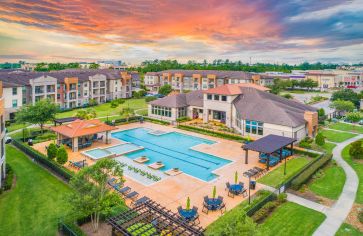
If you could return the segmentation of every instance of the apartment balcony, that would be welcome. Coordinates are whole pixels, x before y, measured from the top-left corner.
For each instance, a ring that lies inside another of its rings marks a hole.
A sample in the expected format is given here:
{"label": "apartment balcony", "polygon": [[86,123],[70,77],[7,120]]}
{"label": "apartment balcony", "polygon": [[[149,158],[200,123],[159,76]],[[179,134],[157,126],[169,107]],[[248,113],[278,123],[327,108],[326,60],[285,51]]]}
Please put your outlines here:
{"label": "apartment balcony", "polygon": [[42,89],[35,89],[35,94],[44,94],[44,90]]}

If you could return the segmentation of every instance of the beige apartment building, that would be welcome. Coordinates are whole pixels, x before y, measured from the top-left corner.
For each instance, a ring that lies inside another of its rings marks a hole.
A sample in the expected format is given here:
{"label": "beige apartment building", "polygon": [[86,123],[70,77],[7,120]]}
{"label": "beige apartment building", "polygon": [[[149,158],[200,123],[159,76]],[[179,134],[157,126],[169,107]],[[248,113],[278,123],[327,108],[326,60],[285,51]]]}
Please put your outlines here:
{"label": "beige apartment building", "polygon": [[114,70],[63,70],[54,72],[26,72],[22,71],[0,72],[0,79],[4,84],[4,92],[7,97],[5,104],[5,119],[10,120],[14,119],[16,111],[23,105],[28,104],[33,104],[37,101],[47,98],[50,99],[59,105],[61,109],[68,109],[86,106],[89,104],[90,99],[94,99],[98,103],[102,103],[119,98],[130,98],[132,95],[132,80],[138,77],[138,73]]}

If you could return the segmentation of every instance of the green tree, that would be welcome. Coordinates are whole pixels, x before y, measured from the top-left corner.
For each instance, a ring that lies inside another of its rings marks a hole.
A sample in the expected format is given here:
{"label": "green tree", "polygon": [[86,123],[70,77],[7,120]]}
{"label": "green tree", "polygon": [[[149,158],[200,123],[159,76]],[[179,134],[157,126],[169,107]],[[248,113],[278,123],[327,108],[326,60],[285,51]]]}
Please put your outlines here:
{"label": "green tree", "polygon": [[30,105],[21,107],[19,111],[16,114],[16,119],[18,123],[25,123],[27,122],[33,124],[38,124],[40,127],[42,132],[43,132],[43,128],[45,123],[51,120],[55,120],[55,116],[58,111],[58,107],[55,103],[48,99],[43,99],[33,104],[35,105]]}
{"label": "green tree", "polygon": [[287,99],[293,99],[293,96],[290,94],[288,93],[281,96]]}
{"label": "green tree", "polygon": [[349,153],[352,158],[357,159],[363,159],[363,150],[362,141],[358,140],[358,141],[353,142],[350,147],[349,149]]}
{"label": "green tree", "polygon": [[363,118],[362,113],[358,112],[350,112],[346,114],[346,118],[352,122],[354,123],[359,122],[362,118],[362,116]]}
{"label": "green tree", "polygon": [[343,112],[350,112],[354,110],[355,108],[354,104],[350,101],[340,100],[334,100],[330,105],[331,108],[333,108],[340,113]]}
{"label": "green tree", "polygon": [[61,165],[65,165],[63,164],[67,163],[68,159],[68,154],[64,146],[61,146],[58,150],[56,156],[56,161]]}
{"label": "green tree", "polygon": [[89,98],[89,106],[94,106],[98,104],[98,103],[96,99],[91,98],[90,100]]}
{"label": "green tree", "polygon": [[53,143],[50,143],[50,144],[47,149],[47,155],[49,159],[53,160],[57,155],[58,150],[57,146]]}
{"label": "green tree", "polygon": [[324,146],[325,144],[325,139],[324,135],[320,132],[316,135],[315,139],[315,143],[320,146]]}
{"label": "green tree", "polygon": [[170,93],[172,92],[172,88],[171,85],[167,84],[164,85],[159,88],[159,92],[158,93],[166,96]]}
{"label": "green tree", "polygon": [[123,108],[120,113],[120,115],[125,116],[127,120],[128,123],[129,118],[134,115],[134,110],[128,107],[124,108]]}
{"label": "green tree", "polygon": [[320,117],[324,117],[325,115],[325,110],[323,108],[319,108],[321,109],[318,109],[318,116]]}
{"label": "green tree", "polygon": [[75,114],[75,116],[81,119],[87,120],[94,119],[97,115],[96,111],[94,109],[90,108],[86,109],[82,109],[78,110]]}
{"label": "green tree", "polygon": [[112,176],[121,181],[123,181],[123,172],[119,163],[115,160],[106,158],[96,162],[95,164],[89,167],[86,167],[81,170],[71,179],[70,184],[75,191],[68,197],[68,201],[74,213],[77,217],[86,217],[91,216],[91,222],[94,230],[96,233],[99,227],[100,217],[102,215],[106,216],[110,214],[112,208],[120,205],[124,205],[122,199],[115,193],[111,191],[107,186],[108,179]]}
{"label": "green tree", "polygon": [[99,67],[100,65],[96,63],[91,63],[89,67],[89,69],[99,69]]}
{"label": "green tree", "polygon": [[343,89],[338,91],[337,91],[332,94],[331,100],[334,101],[339,100],[348,101],[352,102],[355,106],[358,106],[360,101],[359,96],[359,95],[352,90],[350,89]]}

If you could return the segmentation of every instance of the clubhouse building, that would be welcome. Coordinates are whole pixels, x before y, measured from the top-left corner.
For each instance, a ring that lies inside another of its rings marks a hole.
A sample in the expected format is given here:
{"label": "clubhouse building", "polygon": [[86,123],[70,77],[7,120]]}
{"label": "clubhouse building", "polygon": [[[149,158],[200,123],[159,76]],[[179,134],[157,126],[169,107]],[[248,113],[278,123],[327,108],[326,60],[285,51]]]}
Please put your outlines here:
{"label": "clubhouse building", "polygon": [[307,136],[315,136],[318,125],[318,115],[316,109],[310,106],[269,93],[269,89],[260,85],[247,83],[241,84],[228,84],[206,90],[198,90],[187,93],[176,94],[153,101],[148,104],[148,116],[152,118],[173,122],[182,117],[188,117],[194,119],[202,119],[205,124],[211,121],[217,121],[223,123],[228,127],[236,130],[244,136],[250,135],[252,137],[256,138],[272,134],[294,138],[300,140]]}

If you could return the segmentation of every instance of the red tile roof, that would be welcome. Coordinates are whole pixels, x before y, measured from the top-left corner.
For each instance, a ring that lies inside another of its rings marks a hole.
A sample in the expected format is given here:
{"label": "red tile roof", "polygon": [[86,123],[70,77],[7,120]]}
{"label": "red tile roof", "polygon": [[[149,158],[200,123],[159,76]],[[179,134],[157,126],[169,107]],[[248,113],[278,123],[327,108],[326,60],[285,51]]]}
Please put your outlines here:
{"label": "red tile roof", "polygon": [[270,89],[266,87],[260,85],[249,83],[242,83],[240,84],[226,84],[222,86],[219,86],[215,88],[210,89],[205,91],[205,93],[211,94],[228,95],[235,95],[242,94],[241,88],[247,87],[252,88],[263,91],[269,91]]}
{"label": "red tile roof", "polygon": [[95,134],[107,131],[111,131],[116,129],[115,127],[107,125],[100,121],[101,120],[76,120],[68,124],[52,127],[51,128],[54,132],[59,133],[67,137],[71,138]]}

